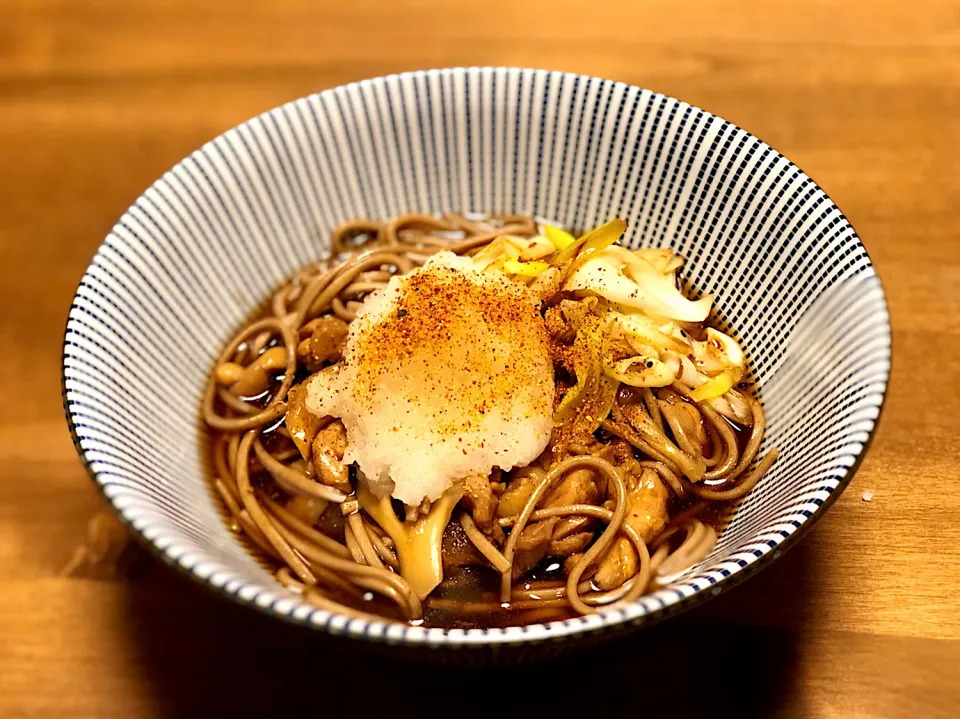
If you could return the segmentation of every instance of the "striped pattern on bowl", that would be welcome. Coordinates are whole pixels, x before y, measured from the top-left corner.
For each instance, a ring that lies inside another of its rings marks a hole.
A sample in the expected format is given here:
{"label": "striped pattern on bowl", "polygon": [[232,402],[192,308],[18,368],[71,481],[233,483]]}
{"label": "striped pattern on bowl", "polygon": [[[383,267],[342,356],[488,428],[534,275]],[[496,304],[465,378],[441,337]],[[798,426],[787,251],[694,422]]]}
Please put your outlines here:
{"label": "striped pattern on bowl", "polygon": [[[391,643],[453,647],[505,645],[578,637],[653,621],[720,592],[779,554],[839,495],[865,451],[881,407],[889,371],[890,333],[884,294],[855,231],[823,191],[796,166],[750,134],[707,112],[657,93],[602,79],[547,71],[475,68],[411,73],[352,84],[288,103],[218,137],[176,165],[141,196],[112,229],[84,275],[69,313],[63,356],[64,405],[78,451],[96,482],[126,522],[172,564],[232,598],[279,617],[336,633]],[[224,524],[204,473],[205,451],[199,430],[198,407],[208,370],[219,348],[276,284],[302,265],[324,254],[332,227],[349,218],[447,210],[533,214],[576,228],[590,228],[615,215],[627,220],[629,245],[671,246],[689,259],[685,271],[691,289],[716,295],[717,321],[733,328],[747,350],[770,419],[765,445],[780,447],[782,458],[740,506],[709,557],[670,585],[624,608],[545,625],[503,629],[448,631],[349,619],[305,604],[276,583]]]}

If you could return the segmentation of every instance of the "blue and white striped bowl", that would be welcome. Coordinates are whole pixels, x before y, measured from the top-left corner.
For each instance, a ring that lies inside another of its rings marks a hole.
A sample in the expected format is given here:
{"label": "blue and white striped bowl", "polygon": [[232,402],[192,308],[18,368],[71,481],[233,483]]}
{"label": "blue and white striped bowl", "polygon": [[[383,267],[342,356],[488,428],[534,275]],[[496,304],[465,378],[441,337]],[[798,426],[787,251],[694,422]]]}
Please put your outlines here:
{"label": "blue and white striped bowl", "polygon": [[[169,563],[234,600],[288,621],[365,640],[417,647],[479,648],[500,655],[534,643],[542,652],[655,621],[709,598],[754,573],[793,543],[840,494],[863,456],[881,409],[890,366],[890,332],[884,294],[854,229],[822,190],[798,168],[754,136],[709,113],[655,92],[592,77],[534,70],[475,68],[410,73],[351,84],[292,102],[245,123],[208,143],[164,175],[131,206],[106,238],[81,282],[69,314],[63,349],[63,390],[66,415],[81,459],[121,517]],[[759,382],[769,418],[766,445],[779,447],[782,459],[740,506],[711,555],[671,585],[629,606],[576,619],[520,628],[448,631],[350,619],[304,603],[281,587],[225,526],[207,480],[197,412],[207,373],[219,348],[274,286],[302,265],[325,253],[331,228],[349,218],[449,210],[532,214],[586,229],[617,215],[628,221],[630,245],[669,245],[686,257],[689,285],[717,296],[718,321],[733,327],[750,354],[752,378]]]}

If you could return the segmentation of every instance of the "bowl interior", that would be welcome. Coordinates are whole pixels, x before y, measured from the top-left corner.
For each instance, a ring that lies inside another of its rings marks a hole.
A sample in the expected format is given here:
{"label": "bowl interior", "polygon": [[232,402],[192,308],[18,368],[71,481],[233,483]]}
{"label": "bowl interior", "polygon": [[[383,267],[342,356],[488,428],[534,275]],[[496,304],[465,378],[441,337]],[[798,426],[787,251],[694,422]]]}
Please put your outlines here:
{"label": "bowl interior", "polygon": [[[64,343],[64,402],[79,451],[98,484],[123,517],[170,561],[222,592],[282,617],[341,633],[394,642],[459,645],[521,642],[590,632],[613,625],[645,622],[718,591],[775,554],[840,492],[865,448],[881,406],[889,369],[889,326],[882,289],[852,227],[821,189],[797,167],[745,131],[692,106],[650,91],[591,77],[541,71],[490,68],[413,73],[358,83],[297,100],[231,130],[183,160],[142,195],[110,232],[80,284],[70,312]],[[765,446],[781,449],[781,460],[739,507],[710,557],[669,586],[625,608],[535,627],[451,632],[346,619],[303,603],[276,583],[225,526],[205,475],[198,407],[208,370],[218,350],[274,286],[302,265],[324,254],[331,229],[348,218],[446,210],[533,214],[576,228],[590,228],[616,215],[629,222],[629,245],[671,246],[688,259],[684,274],[692,291],[715,294],[718,319],[742,339],[770,421]]]}

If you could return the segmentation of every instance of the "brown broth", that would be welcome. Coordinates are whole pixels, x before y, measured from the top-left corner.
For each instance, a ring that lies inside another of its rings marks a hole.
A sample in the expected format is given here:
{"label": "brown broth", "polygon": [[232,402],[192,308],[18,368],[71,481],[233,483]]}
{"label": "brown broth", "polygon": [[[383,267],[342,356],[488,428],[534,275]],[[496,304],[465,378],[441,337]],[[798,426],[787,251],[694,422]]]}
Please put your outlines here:
{"label": "brown broth", "polygon": [[[550,607],[514,610],[509,603],[499,604],[500,576],[490,567],[469,565],[445,570],[445,578],[424,604],[424,617],[416,625],[449,629],[500,628],[568,619],[579,615],[570,607]],[[358,598],[334,589],[324,588],[324,594],[341,604],[394,621],[403,621],[393,603],[370,592],[363,592]],[[515,585],[520,589],[530,589],[547,582],[563,585],[566,579],[563,569],[563,557],[547,556]],[[731,516],[739,499],[726,502],[708,502],[696,516],[701,521],[712,526],[719,535]],[[260,563],[272,571],[280,569],[282,565],[266,555],[235,527],[239,538]],[[327,535],[343,542],[342,523],[330,523],[324,516],[316,526]],[[270,488],[270,493],[278,499],[285,499],[283,492],[274,486],[268,475],[260,471],[251,477],[253,482]],[[464,610],[460,611],[430,607],[430,599],[455,600],[464,603]],[[670,517],[675,517],[692,506],[692,501],[681,502],[672,496],[668,509]],[[469,540],[456,537],[452,522],[444,538],[445,553],[454,551],[450,544]],[[749,435],[748,431],[733,425],[742,452]],[[473,605],[493,602],[499,605],[496,610],[481,610]],[[211,477],[214,463],[211,455],[209,463]],[[212,448],[214,443],[208,439],[207,444]]]}
{"label": "brown broth", "polygon": [[[444,570],[445,578],[424,604],[424,617],[412,624],[449,629],[493,628],[526,625],[575,617],[579,614],[570,607],[549,607],[514,610],[509,603],[499,604],[500,576],[491,567],[470,565]],[[213,486],[216,463],[213,457],[218,431],[209,427],[200,419],[201,445],[207,447],[207,474],[214,500],[240,541],[262,566],[274,572],[284,566],[265,554],[235,525],[230,523],[230,515]],[[395,604],[368,591],[358,592],[358,597],[326,587],[322,590],[326,596],[346,606],[390,620],[403,622]],[[563,569],[563,557],[546,557],[514,585],[524,590],[548,583],[563,585],[566,579]],[[741,499],[724,502],[709,502],[695,515],[699,520],[712,526],[720,535]],[[288,498],[263,469],[251,472],[251,483],[265,489],[277,501],[285,502]],[[259,407],[265,407],[284,379],[281,373],[272,377],[269,389],[249,402]],[[343,542],[342,522],[328,522],[323,517],[316,527],[323,533]],[[697,499],[680,500],[672,495],[668,505],[669,517],[674,518],[690,508]],[[731,422],[741,453],[749,439],[750,431]],[[453,600],[463,603],[460,610],[441,609],[430,606],[430,600]],[[268,305],[264,302],[242,326],[271,315]],[[268,448],[276,439],[268,429],[263,435],[263,442]],[[304,368],[298,366],[296,382],[304,381],[309,375]],[[449,530],[444,537],[445,550],[451,541]],[[488,606],[496,602],[496,610],[477,607],[481,604]],[[741,391],[750,392],[741,386]]]}

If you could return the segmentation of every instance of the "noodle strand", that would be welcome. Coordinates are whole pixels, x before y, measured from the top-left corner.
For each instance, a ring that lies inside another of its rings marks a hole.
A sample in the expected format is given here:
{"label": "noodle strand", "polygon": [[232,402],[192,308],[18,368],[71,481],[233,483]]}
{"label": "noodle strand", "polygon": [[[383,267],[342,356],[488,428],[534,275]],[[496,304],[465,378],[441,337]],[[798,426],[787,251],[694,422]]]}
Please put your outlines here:
{"label": "noodle strand", "polygon": [[[776,460],[777,450],[770,450],[758,461],[767,425],[762,405],[755,398],[735,393],[737,421],[747,425],[746,406],[753,420],[741,452],[735,427],[707,402],[696,402],[687,386],[677,380],[667,387],[624,388],[606,416],[597,419],[605,435],[581,437],[548,449],[530,465],[489,477],[494,499],[514,490],[513,516],[500,516],[482,531],[468,511],[455,517],[470,543],[500,577],[499,592],[488,592],[476,601],[427,598],[425,606],[403,576],[394,541],[345,492],[319,481],[328,465],[316,468],[302,431],[284,427],[291,387],[305,378],[297,354],[327,316],[352,323],[366,298],[442,251],[471,256],[504,235],[531,239],[540,233],[536,220],[518,214],[475,219],[473,215],[408,213],[385,221],[360,218],[340,225],[331,232],[331,258],[309,264],[269,296],[264,315],[235,334],[220,353],[201,399],[201,417],[211,429],[212,485],[234,529],[274,563],[277,582],[321,609],[371,621],[384,619],[361,608],[371,596],[393,616],[412,622],[424,618],[424,608],[466,615],[508,611],[519,621],[545,621],[629,602],[672,581],[708,556],[717,542],[717,532],[703,517],[709,506],[736,501],[752,490]],[[650,543],[646,542],[632,523],[631,493],[648,469],[669,489],[669,522]],[[528,570],[530,552],[543,552],[544,540],[550,551],[568,559],[564,581],[517,583]],[[617,538],[625,538],[638,561],[613,589],[600,590],[594,578],[610,551],[623,551]],[[569,475],[586,469],[601,499],[542,507]],[[429,515],[430,507],[405,507],[408,518]],[[284,504],[298,496],[296,514]]]}

